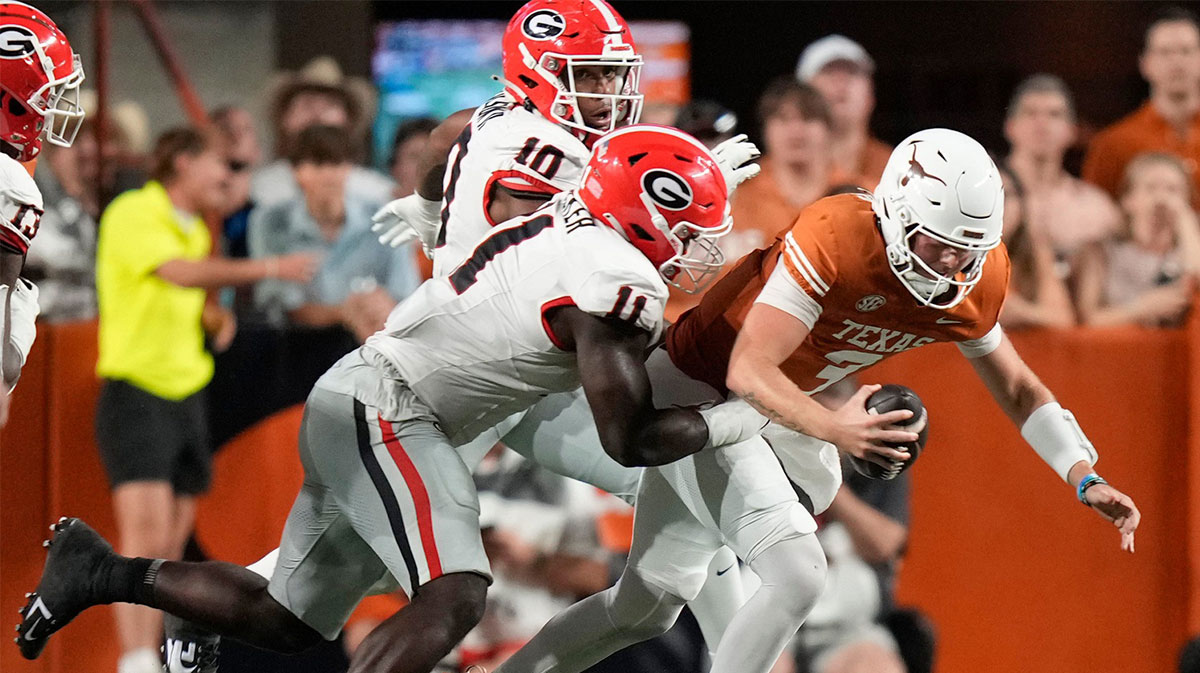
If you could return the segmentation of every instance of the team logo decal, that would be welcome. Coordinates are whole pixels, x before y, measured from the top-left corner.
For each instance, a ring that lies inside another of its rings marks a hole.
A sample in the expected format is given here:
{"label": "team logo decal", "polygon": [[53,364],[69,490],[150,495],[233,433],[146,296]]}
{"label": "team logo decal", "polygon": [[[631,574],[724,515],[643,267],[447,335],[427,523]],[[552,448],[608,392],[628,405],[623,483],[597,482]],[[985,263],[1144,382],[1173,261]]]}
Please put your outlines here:
{"label": "team logo decal", "polygon": [[874,311],[881,307],[886,303],[886,299],[882,296],[877,294],[873,294],[864,296],[858,300],[855,306],[856,310],[860,312],[869,312]]}
{"label": "team logo decal", "polygon": [[550,40],[562,34],[565,29],[565,19],[558,13],[548,8],[531,13],[522,23],[522,29],[525,35],[534,40]]}
{"label": "team logo decal", "polygon": [[33,32],[23,26],[15,25],[0,26],[0,58],[7,59],[20,59],[34,53],[37,38]]}
{"label": "team logo decal", "polygon": [[685,209],[693,203],[693,194],[690,185],[681,177],[675,173],[665,169],[653,169],[648,171],[643,175],[642,182],[643,189],[657,205],[668,210],[677,211]]}

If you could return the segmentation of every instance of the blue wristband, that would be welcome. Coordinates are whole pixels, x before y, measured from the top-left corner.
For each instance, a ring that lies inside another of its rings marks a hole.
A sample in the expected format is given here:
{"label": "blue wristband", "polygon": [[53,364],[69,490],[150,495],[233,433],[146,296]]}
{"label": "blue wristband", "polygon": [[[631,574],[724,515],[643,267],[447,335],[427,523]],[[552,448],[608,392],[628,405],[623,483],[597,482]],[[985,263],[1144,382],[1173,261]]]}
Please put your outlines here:
{"label": "blue wristband", "polygon": [[1087,506],[1090,506],[1085,497],[1086,491],[1091,487],[1098,484],[1108,484],[1107,481],[1098,475],[1093,473],[1086,476],[1079,482],[1077,489],[1077,496],[1081,503]]}

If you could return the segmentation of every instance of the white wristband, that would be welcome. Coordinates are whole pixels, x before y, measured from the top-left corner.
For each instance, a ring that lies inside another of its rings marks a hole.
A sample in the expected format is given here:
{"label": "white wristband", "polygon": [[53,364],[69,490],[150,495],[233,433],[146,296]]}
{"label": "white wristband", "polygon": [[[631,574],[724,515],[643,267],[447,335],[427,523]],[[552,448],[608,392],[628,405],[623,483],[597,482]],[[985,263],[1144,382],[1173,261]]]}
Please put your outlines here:
{"label": "white wristband", "polygon": [[763,415],[742,399],[735,397],[726,402],[699,411],[708,428],[709,439],[704,448],[718,447],[738,443],[756,435],[767,425],[768,421]]}
{"label": "white wristband", "polygon": [[1039,455],[1064,481],[1068,480],[1069,471],[1078,461],[1085,461],[1093,465],[1098,461],[1098,454],[1078,424],[1071,412],[1063,408],[1056,402],[1050,402],[1036,409],[1022,425],[1021,434]]}

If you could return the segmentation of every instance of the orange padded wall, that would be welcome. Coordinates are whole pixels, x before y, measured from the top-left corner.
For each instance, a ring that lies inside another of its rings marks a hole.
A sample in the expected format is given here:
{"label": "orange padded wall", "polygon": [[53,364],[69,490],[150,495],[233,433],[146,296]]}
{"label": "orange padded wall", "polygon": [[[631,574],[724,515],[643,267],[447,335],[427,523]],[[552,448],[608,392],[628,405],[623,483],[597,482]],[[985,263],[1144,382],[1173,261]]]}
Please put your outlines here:
{"label": "orange padded wall", "polygon": [[[867,372],[864,381],[899,382],[913,387],[927,402],[933,426],[929,447],[914,470],[913,527],[899,587],[901,602],[919,605],[935,620],[939,633],[939,673],[1027,673],[1095,670],[1152,673],[1172,670],[1175,653],[1189,631],[1200,630],[1200,592],[1191,591],[1200,575],[1200,539],[1193,524],[1200,510],[1200,398],[1200,373],[1189,365],[1200,344],[1200,323],[1184,331],[1122,330],[1018,334],[1014,340],[1026,359],[1077,416],[1102,453],[1099,471],[1136,498],[1144,514],[1135,556],[1119,552],[1117,532],[1075,501],[1073,494],[1027,447],[952,346],[928,347],[886,362]],[[107,487],[93,441],[95,325],[40,326],[38,341],[15,398],[13,421],[0,437],[0,613],[16,624],[18,607],[40,572],[46,527],[59,514],[83,515],[105,535],[114,533]],[[198,529],[201,542],[216,557],[247,564],[274,547],[301,476],[294,445],[301,412],[292,408],[263,421],[226,445],[217,460],[214,491],[201,507]],[[0,669],[5,673],[111,673],[117,652],[109,609],[92,610],[57,636],[39,662],[24,662],[12,644],[0,642]]]}

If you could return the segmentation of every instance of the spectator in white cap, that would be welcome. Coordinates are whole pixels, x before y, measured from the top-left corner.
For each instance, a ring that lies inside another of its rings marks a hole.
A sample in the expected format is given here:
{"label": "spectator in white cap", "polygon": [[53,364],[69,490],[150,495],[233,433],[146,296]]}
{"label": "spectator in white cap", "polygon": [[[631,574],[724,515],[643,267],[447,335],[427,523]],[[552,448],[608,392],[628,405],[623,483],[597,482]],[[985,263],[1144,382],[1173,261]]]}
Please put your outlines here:
{"label": "spectator in white cap", "polygon": [[799,58],[796,73],[799,80],[816,88],[828,102],[832,113],[831,144],[835,172],[839,182],[850,182],[871,190],[876,186],[892,150],[890,146],[871,135],[869,125],[875,103],[873,81],[875,63],[860,44],[842,35],[835,34],[824,37],[809,44]]}

